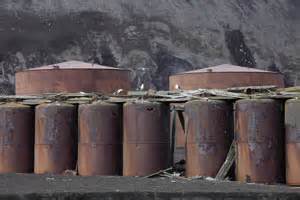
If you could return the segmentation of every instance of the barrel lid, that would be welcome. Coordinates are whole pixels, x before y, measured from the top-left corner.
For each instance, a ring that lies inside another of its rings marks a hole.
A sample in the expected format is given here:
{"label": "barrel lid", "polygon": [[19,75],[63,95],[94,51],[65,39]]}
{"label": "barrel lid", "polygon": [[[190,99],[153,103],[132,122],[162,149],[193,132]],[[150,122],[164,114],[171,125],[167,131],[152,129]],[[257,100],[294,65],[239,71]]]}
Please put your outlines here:
{"label": "barrel lid", "polygon": [[106,66],[90,63],[83,62],[79,61],[69,61],[65,62],[39,67],[33,68],[31,68],[25,71],[47,70],[64,69],[91,69],[108,70],[127,70],[129,69],[124,69],[112,67]]}
{"label": "barrel lid", "polygon": [[178,74],[185,74],[202,73],[215,73],[213,72],[220,73],[241,73],[239,72],[246,73],[278,73],[276,72],[275,72],[264,70],[254,68],[244,67],[228,64],[223,64],[221,65],[215,66],[206,68],[189,71],[180,73]]}

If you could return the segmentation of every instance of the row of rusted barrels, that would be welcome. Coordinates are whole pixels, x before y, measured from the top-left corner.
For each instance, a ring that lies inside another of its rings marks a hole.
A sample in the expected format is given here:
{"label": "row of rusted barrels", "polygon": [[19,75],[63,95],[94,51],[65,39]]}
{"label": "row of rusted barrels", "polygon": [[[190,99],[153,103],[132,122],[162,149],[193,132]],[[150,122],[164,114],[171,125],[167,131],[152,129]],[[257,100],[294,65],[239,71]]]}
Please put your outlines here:
{"label": "row of rusted barrels", "polygon": [[[16,103],[8,103],[0,105],[0,173],[15,172],[25,173],[34,172],[39,174],[44,173],[62,173],[66,170],[78,170],[79,175],[111,175],[142,176],[169,167],[172,159],[171,151],[172,147],[169,126],[169,105],[163,103],[143,101],[133,101],[123,105],[103,102],[98,102],[76,106],[57,102],[39,105],[34,108]],[[296,99],[285,101],[285,107],[283,101],[268,99],[245,99],[234,103],[221,100],[201,100],[191,101],[185,104],[185,120],[186,176],[215,176],[225,159],[232,139],[236,141],[236,180],[250,182],[271,183],[286,182],[291,185],[300,185],[300,159],[299,155],[300,147],[300,101]]]}
{"label": "row of rusted barrels", "polygon": [[232,138],[234,138],[236,146],[235,179],[239,181],[247,182],[266,183],[286,183],[290,185],[300,185],[300,101],[296,99],[289,100],[285,102],[271,99],[247,99],[235,101],[234,106],[229,102],[217,100],[197,101],[189,102],[185,104],[186,146],[186,158],[187,162],[186,171],[187,176],[208,176],[215,177],[226,158]]}
{"label": "row of rusted barrels", "polygon": [[90,104],[83,104],[78,106],[57,102],[39,105],[34,108],[16,103],[8,103],[0,105],[0,173],[18,172],[19,173],[29,173],[33,172],[38,174],[49,173],[59,174],[63,173],[67,170],[78,170],[79,175],[111,175],[142,176],[170,166],[171,165],[169,123],[169,109],[168,105],[161,103],[142,101],[130,102],[123,105],[103,102],[97,102]]}

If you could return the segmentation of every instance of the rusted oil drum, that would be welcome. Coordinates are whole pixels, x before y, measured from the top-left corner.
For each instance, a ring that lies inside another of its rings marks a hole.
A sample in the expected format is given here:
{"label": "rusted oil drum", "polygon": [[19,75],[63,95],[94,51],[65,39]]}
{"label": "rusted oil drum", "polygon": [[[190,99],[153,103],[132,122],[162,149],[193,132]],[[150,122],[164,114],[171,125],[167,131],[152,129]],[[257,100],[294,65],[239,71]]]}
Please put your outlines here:
{"label": "rusted oil drum", "polygon": [[299,186],[300,184],[300,156],[299,158],[300,152],[300,131],[299,133],[300,127],[300,100],[298,99],[291,99],[286,102],[285,107],[285,128],[286,132],[285,136],[286,146],[285,144],[286,170],[286,180],[287,184],[291,185],[295,185]]}
{"label": "rusted oil drum", "polygon": [[123,176],[144,176],[166,168],[170,166],[171,157],[170,152],[169,114],[169,106],[163,103],[143,101],[138,101],[134,102],[129,102],[124,104],[123,111],[124,126],[123,145]]}
{"label": "rusted oil drum", "polygon": [[46,104],[42,104],[36,107],[35,124],[35,149],[34,172],[38,174],[46,173],[50,173],[57,174],[62,173],[66,170],[73,170],[76,168],[77,142],[77,133],[76,126],[77,128],[76,120],[77,118],[76,107],[72,105],[63,103],[56,102],[54,103]]}
{"label": "rusted oil drum", "polygon": [[130,79],[130,71],[125,69],[109,67],[95,64],[76,61],[67,61],[69,62],[60,63],[36,68],[32,68],[24,71],[16,72],[16,94],[21,95],[34,95],[46,93],[73,92],[96,92],[108,94],[116,91],[119,89],[128,90],[131,88]]}
{"label": "rusted oil drum", "polygon": [[28,173],[33,172],[33,160],[34,156],[33,152],[34,146],[34,112],[31,107],[15,103],[8,103],[0,105],[0,173]]}
{"label": "rusted oil drum", "polygon": [[226,158],[229,149],[233,126],[232,113],[232,105],[226,101],[218,100],[195,100],[197,101],[192,101],[185,104],[185,119],[187,139],[186,168],[186,177],[199,176],[204,176],[215,177]]}
{"label": "rusted oil drum", "polygon": [[91,104],[79,105],[79,129],[78,164],[78,171],[80,175],[121,175],[122,171],[122,105],[102,102],[98,102]]}
{"label": "rusted oil drum", "polygon": [[269,99],[247,99],[237,101],[235,107],[235,140],[237,144],[236,149],[237,156],[236,159],[236,177],[237,181],[263,183],[275,183],[284,181],[284,155],[283,150],[284,142],[284,134],[282,105],[280,101]]}

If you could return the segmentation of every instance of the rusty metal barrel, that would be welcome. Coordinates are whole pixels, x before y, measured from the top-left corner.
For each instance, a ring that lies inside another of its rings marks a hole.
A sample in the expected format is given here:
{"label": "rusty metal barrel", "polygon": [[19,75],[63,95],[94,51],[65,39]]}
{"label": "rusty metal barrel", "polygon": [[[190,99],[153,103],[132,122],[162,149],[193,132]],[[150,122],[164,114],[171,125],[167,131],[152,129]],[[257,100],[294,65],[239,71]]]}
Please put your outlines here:
{"label": "rusty metal barrel", "polygon": [[300,152],[300,131],[299,133],[300,127],[300,100],[298,99],[293,99],[286,101],[285,108],[285,128],[286,132],[285,137],[286,146],[285,144],[286,170],[286,183],[290,185],[295,185],[299,186],[300,184],[300,156],[299,158]]}
{"label": "rusty metal barrel", "polygon": [[77,142],[77,118],[76,107],[72,105],[58,102],[47,104],[42,104],[36,107],[35,124],[35,149],[34,172],[38,174],[46,173],[50,173],[57,174],[62,173],[66,170],[73,170],[76,168]]}
{"label": "rusty metal barrel", "polygon": [[122,171],[122,106],[117,104],[101,102],[97,102],[92,104],[79,105],[79,134],[78,157],[78,171],[80,175],[121,175]]}
{"label": "rusty metal barrel", "polygon": [[34,112],[32,108],[28,106],[15,103],[8,103],[0,105],[0,173],[28,173],[33,172],[33,164],[34,134]]}
{"label": "rusty metal barrel", "polygon": [[169,106],[163,103],[144,101],[137,101],[124,104],[123,111],[124,128],[123,139],[123,176],[144,176],[166,168],[171,165],[169,122]]}
{"label": "rusty metal barrel", "polygon": [[230,144],[230,139],[232,135],[233,122],[232,117],[232,105],[226,101],[218,100],[194,100],[196,101],[191,101],[185,104],[185,119],[187,139],[186,148],[186,177],[199,176],[204,176],[215,177],[226,158]]}
{"label": "rusty metal barrel", "polygon": [[236,180],[244,182],[269,183],[284,182],[284,155],[283,151],[284,141],[283,112],[283,107],[280,101],[269,99],[246,99],[237,101],[235,105],[235,140],[237,145],[236,148]]}

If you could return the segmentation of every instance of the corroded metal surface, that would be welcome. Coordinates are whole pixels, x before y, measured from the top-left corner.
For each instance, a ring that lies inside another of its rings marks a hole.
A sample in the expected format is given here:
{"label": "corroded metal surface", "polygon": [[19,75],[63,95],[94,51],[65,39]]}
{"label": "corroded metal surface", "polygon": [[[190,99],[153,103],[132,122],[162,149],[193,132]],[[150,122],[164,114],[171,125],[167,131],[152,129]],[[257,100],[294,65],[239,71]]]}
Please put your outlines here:
{"label": "corroded metal surface", "polygon": [[286,180],[287,184],[292,185],[300,185],[300,159],[299,154],[300,156],[300,131],[299,133],[300,127],[300,100],[296,99],[291,99],[293,100],[288,100],[285,105],[285,128],[286,132],[285,136],[286,146],[285,144],[286,150],[285,148],[286,164]]}
{"label": "corroded metal surface", "polygon": [[232,106],[228,102],[217,100],[198,100],[196,101],[192,101],[185,104],[185,119],[187,139],[186,154],[186,176],[190,177],[195,176],[208,176],[213,177],[215,176],[225,160],[229,148],[233,122],[232,119]]}
{"label": "corroded metal surface", "polygon": [[174,75],[169,77],[170,85],[170,90],[173,90],[179,87],[181,89],[188,90],[201,88],[210,89],[216,88],[221,89],[233,87],[251,86],[270,85],[274,85],[280,87],[284,87],[284,77],[281,73],[272,72],[261,70],[230,65],[219,65],[221,66],[212,67],[199,70],[192,71]]}
{"label": "corroded metal surface", "polygon": [[284,134],[282,105],[279,101],[268,99],[249,99],[247,100],[241,100],[236,102],[235,109],[235,141],[237,142],[236,175],[237,181],[264,183],[269,183],[284,182],[284,155],[283,151],[284,141]]}
{"label": "corroded metal surface", "polygon": [[121,175],[122,171],[122,106],[117,104],[98,102],[97,103],[81,105],[79,107],[79,129],[78,164],[78,171],[80,175]]}
{"label": "corroded metal surface", "polygon": [[77,118],[76,107],[73,105],[55,102],[50,104],[42,104],[36,107],[35,124],[35,149],[34,172],[39,174],[44,173],[62,173],[66,170],[74,170],[76,166],[77,142],[76,120]]}
{"label": "corroded metal surface", "polygon": [[134,102],[131,102],[124,104],[123,111],[124,126],[123,145],[123,176],[141,176],[148,175],[159,170],[169,167],[171,159],[170,158],[170,144],[169,121],[169,106],[162,103],[142,101],[138,101]]}
{"label": "corroded metal surface", "polygon": [[16,73],[16,94],[21,95],[28,95],[48,93],[67,92],[92,92],[111,93],[119,89],[130,90],[130,71],[128,70],[116,68],[102,66],[94,64],[72,61],[69,62],[61,63],[44,67],[36,68]]}
{"label": "corroded metal surface", "polygon": [[14,103],[9,103],[0,105],[0,173],[9,173],[13,172],[22,173],[28,173],[33,172],[33,165],[34,133],[34,112],[32,108],[28,106],[23,105]]}
{"label": "corroded metal surface", "polygon": [[[186,140],[183,126],[181,124],[178,112],[176,112],[175,121],[175,143],[174,156],[174,160],[173,158],[174,163],[178,162],[181,160],[185,160],[185,142]],[[184,104],[173,103],[169,105],[172,107],[178,106]],[[184,119],[184,111],[182,114],[182,115]],[[172,127],[172,118],[170,122],[171,124]]]}

